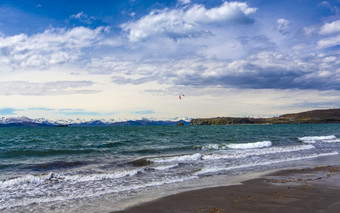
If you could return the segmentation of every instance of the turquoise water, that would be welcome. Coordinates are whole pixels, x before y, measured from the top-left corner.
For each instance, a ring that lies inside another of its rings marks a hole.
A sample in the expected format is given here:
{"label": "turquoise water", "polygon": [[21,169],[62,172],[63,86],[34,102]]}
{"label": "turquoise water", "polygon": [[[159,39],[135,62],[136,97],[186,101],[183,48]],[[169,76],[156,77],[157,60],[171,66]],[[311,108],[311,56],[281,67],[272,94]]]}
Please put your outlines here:
{"label": "turquoise water", "polygon": [[[29,209],[51,210],[51,206],[71,206],[75,209],[80,208],[79,200],[99,198],[110,195],[116,198],[127,200],[136,193],[142,193],[161,186],[170,186],[175,183],[182,183],[187,185],[190,181],[203,179],[210,176],[228,175],[279,168],[284,166],[297,165],[303,160],[338,155],[340,148],[340,124],[314,124],[310,125],[246,125],[224,126],[158,126],[136,127],[80,127],[58,128],[51,127],[37,128],[0,128],[0,211],[25,211]],[[137,159],[144,159],[136,164]]]}

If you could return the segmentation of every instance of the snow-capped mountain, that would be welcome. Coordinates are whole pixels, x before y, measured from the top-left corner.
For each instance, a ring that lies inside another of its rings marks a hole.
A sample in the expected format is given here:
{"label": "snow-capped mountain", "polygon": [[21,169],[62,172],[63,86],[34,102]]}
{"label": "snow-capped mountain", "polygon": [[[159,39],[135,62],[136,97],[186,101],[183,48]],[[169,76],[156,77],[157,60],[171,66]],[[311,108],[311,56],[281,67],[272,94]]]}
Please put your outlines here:
{"label": "snow-capped mountain", "polygon": [[0,124],[5,124],[22,123],[31,123],[48,124],[53,124],[54,122],[50,120],[45,119],[43,118],[33,119],[23,116],[19,117],[12,117],[8,118],[4,117],[0,118]]}
{"label": "snow-capped mountain", "polygon": [[105,119],[101,120],[97,120],[93,119],[89,120],[79,119],[70,119],[50,120],[43,118],[32,119],[24,116],[19,117],[9,117],[11,118],[1,117],[0,120],[0,126],[4,127],[9,126],[13,127],[16,126],[29,126],[33,127],[46,126],[58,126],[62,125],[67,126],[136,126],[159,125],[176,125],[179,121],[185,124],[189,124],[189,118],[179,119],[179,118],[163,120],[144,119],[140,120],[116,120],[112,119],[106,120]]}

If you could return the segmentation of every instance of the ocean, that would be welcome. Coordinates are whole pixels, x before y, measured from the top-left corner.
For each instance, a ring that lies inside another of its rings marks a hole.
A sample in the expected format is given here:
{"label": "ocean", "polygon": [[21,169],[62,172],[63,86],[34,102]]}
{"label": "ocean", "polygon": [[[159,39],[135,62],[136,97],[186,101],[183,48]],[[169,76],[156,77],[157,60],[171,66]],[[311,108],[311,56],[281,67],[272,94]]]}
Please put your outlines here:
{"label": "ocean", "polygon": [[183,191],[205,187],[236,183],[243,178],[248,178],[255,174],[285,168],[308,166],[310,162],[321,161],[330,156],[340,156],[340,124],[288,124],[284,125],[241,125],[219,126],[164,126],[106,127],[73,127],[63,128],[51,127],[29,128],[0,128],[0,212],[111,212],[141,202]]}

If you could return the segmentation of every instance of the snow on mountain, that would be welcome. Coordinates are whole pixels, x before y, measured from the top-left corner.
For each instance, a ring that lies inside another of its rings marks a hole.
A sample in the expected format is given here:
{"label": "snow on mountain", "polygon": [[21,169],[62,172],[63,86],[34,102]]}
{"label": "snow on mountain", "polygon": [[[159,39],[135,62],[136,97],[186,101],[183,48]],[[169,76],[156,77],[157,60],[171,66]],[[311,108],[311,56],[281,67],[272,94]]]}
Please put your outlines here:
{"label": "snow on mountain", "polygon": [[100,120],[96,119],[87,120],[76,118],[78,119],[68,119],[50,120],[43,118],[32,119],[24,116],[19,117],[9,117],[11,118],[1,117],[0,120],[0,124],[4,125],[17,126],[52,126],[59,125],[82,126],[106,126],[110,125],[115,126],[124,125],[122,126],[133,125],[173,125],[177,123],[175,122],[181,121],[188,122],[191,120],[188,118],[181,118],[175,117],[177,118],[158,120],[160,119],[151,119],[145,118],[141,120],[137,120],[115,119],[104,119]]}

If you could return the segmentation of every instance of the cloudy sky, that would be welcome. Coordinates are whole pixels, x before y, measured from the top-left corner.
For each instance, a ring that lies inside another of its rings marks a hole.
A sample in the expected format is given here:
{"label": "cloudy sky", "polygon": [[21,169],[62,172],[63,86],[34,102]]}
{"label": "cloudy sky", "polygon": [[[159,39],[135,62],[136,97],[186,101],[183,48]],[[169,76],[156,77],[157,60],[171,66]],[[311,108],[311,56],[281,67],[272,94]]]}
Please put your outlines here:
{"label": "cloudy sky", "polygon": [[[270,116],[313,109],[340,108],[340,0],[259,0],[237,1],[209,0],[64,0],[0,0],[0,117],[28,116],[32,118],[65,119],[71,118],[92,119],[136,119],[145,118],[154,119],[211,117],[220,116]],[[181,94],[186,94],[182,99],[177,98]]]}

